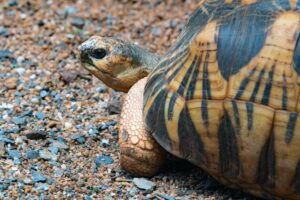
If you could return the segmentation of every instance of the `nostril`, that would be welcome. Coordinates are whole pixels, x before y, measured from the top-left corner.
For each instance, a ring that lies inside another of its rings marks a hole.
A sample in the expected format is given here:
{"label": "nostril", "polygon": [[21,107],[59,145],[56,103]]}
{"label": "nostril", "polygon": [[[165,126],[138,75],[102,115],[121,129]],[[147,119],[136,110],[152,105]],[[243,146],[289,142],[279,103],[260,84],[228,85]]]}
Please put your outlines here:
{"label": "nostril", "polygon": [[102,48],[100,48],[92,50],[91,55],[93,57],[97,59],[102,59],[107,55],[107,51],[106,50]]}
{"label": "nostril", "polygon": [[83,51],[80,53],[80,59],[83,60],[89,60],[90,59],[88,53]]}

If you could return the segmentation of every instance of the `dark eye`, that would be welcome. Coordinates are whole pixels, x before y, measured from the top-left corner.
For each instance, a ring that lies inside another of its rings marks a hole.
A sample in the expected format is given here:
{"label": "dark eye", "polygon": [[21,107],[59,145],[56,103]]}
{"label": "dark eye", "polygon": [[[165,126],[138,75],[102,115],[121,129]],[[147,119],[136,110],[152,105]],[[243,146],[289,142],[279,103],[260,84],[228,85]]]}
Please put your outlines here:
{"label": "dark eye", "polygon": [[97,48],[99,49],[95,49],[91,52],[91,56],[97,59],[101,59],[105,57],[107,54],[106,50],[102,48]]}

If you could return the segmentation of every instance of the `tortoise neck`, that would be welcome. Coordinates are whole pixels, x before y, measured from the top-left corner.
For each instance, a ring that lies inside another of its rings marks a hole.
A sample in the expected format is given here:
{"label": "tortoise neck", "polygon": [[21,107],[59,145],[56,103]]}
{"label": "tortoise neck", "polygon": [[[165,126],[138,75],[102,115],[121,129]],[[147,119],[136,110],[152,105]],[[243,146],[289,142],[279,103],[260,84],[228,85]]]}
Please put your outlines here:
{"label": "tortoise neck", "polygon": [[152,53],[144,48],[132,43],[131,45],[130,43],[131,48],[130,48],[133,60],[133,62],[134,66],[139,67],[146,68],[149,73],[154,69],[159,62],[161,58],[161,56],[157,54]]}

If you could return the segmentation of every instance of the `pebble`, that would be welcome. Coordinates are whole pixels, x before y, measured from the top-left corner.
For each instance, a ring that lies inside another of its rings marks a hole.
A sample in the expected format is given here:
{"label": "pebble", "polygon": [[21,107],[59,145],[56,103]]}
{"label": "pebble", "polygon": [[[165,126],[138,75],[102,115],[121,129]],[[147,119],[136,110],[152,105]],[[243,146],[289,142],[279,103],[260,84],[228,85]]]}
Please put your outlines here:
{"label": "pebble", "polygon": [[11,121],[17,125],[25,125],[26,123],[26,118],[24,117],[15,117],[12,119],[13,120]]}
{"label": "pebble", "polygon": [[44,120],[44,114],[41,112],[37,112],[35,116],[36,116],[36,118],[40,120]]}
{"label": "pebble", "polygon": [[104,86],[97,87],[96,90],[98,93],[103,93],[107,92],[107,87],[103,85]]}
{"label": "pebble", "polygon": [[68,129],[72,128],[73,126],[74,125],[70,122],[65,122],[64,125],[65,128]]}
{"label": "pebble", "polygon": [[26,155],[27,159],[37,159],[39,156],[39,152],[35,150],[28,149],[27,151],[26,149]]}
{"label": "pebble", "polygon": [[69,149],[69,146],[62,142],[55,140],[51,142],[53,143],[52,144],[53,146],[59,148],[57,149],[62,149],[66,150]]}
{"label": "pebble", "polygon": [[40,150],[39,153],[40,158],[47,160],[49,160],[56,161],[57,159],[57,155],[53,153],[46,149],[42,149],[44,150]]}
{"label": "pebble", "polygon": [[48,191],[49,189],[49,185],[45,183],[40,185],[39,185],[37,189],[40,190],[44,191]]}
{"label": "pebble", "polygon": [[8,150],[8,154],[9,158],[14,159],[20,159],[21,157],[21,155],[19,151],[17,150]]}
{"label": "pebble", "polygon": [[39,97],[32,97],[30,101],[31,101],[31,103],[35,104],[39,104],[40,102],[40,101]]}
{"label": "pebble", "polygon": [[143,190],[149,191],[149,192],[154,190],[156,186],[156,184],[155,183],[144,178],[133,178],[133,182],[136,187]]}
{"label": "pebble", "polygon": [[110,146],[109,140],[105,139],[101,139],[101,143],[99,144],[104,147],[105,147],[105,148]]}
{"label": "pebble", "polygon": [[0,49],[0,59],[11,57],[13,53],[12,52],[8,50],[4,50]]}
{"label": "pebble", "polygon": [[46,98],[44,97],[48,96],[49,93],[47,91],[43,90],[41,90],[40,95],[41,98]]}
{"label": "pebble", "polygon": [[25,71],[25,68],[20,67],[15,69],[17,73],[21,76],[25,73],[26,69]]}
{"label": "pebble", "polygon": [[36,132],[27,133],[26,135],[27,139],[34,140],[46,139],[48,135],[47,132],[41,131],[34,131]]}
{"label": "pebble", "polygon": [[160,28],[156,27],[155,27],[151,29],[151,33],[156,36],[160,36],[162,32],[162,30]]}
{"label": "pebble", "polygon": [[84,19],[80,18],[74,18],[71,20],[71,24],[76,27],[80,29],[82,29],[83,28],[85,23]]}
{"label": "pebble", "polygon": [[19,80],[17,77],[12,77],[8,79],[4,82],[4,85],[9,89],[16,89],[17,85],[17,84]]}
{"label": "pebble", "polygon": [[51,153],[56,154],[57,154],[59,150],[58,147],[54,146],[50,146],[48,149]]}
{"label": "pebble", "polygon": [[75,134],[77,135],[73,135],[71,138],[74,140],[79,144],[84,144],[86,140],[84,136],[85,135],[80,134]]}
{"label": "pebble", "polygon": [[97,156],[95,162],[96,162],[96,166],[99,167],[102,165],[106,165],[114,163],[113,162],[113,158],[112,160],[111,156]]}
{"label": "pebble", "polygon": [[35,183],[40,182],[46,182],[47,178],[47,177],[42,174],[37,172],[33,170],[32,169],[31,173],[33,177],[33,180]]}

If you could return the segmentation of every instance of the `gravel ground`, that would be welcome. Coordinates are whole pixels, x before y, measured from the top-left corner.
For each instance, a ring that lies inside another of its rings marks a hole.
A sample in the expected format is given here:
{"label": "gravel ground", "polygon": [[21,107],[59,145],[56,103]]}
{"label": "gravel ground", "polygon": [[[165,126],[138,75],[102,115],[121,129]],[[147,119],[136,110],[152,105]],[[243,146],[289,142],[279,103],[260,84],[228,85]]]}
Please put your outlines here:
{"label": "gravel ground", "polygon": [[121,169],[119,165],[117,136],[118,121],[123,93],[113,91],[94,78],[80,66],[78,59],[78,46],[91,35],[116,36],[135,41],[153,51],[159,53],[166,51],[175,40],[192,10],[196,7],[197,2],[189,0],[139,0],[87,0],[70,1],[38,0],[0,1],[0,194],[0,199],[147,199],[254,199],[239,191],[230,190],[220,185],[199,169],[183,161],[171,159],[157,176],[149,179],[134,178]]}

